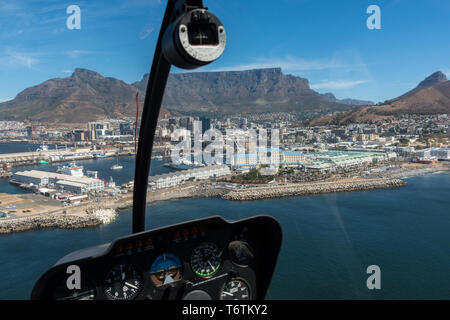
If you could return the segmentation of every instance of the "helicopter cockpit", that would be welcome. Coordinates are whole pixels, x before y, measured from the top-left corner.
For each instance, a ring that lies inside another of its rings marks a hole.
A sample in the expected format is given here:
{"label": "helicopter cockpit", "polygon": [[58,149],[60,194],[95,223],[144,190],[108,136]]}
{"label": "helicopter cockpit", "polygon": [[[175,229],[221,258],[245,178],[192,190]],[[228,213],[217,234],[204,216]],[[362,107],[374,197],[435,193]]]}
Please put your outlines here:
{"label": "helicopter cockpit", "polygon": [[264,299],[274,272],[282,240],[281,226],[273,217],[259,216],[233,222],[226,221],[218,216],[183,223],[151,230],[145,232],[146,201],[153,140],[166,84],[172,64],[182,69],[195,69],[217,60],[224,51],[226,43],[226,31],[220,20],[205,7],[202,0],[169,0],[167,6],[156,47],[144,104],[135,169],[133,204],[133,233],[109,243],[73,252],[61,259],[37,281],[31,295],[31,299],[106,300],[247,300]]}

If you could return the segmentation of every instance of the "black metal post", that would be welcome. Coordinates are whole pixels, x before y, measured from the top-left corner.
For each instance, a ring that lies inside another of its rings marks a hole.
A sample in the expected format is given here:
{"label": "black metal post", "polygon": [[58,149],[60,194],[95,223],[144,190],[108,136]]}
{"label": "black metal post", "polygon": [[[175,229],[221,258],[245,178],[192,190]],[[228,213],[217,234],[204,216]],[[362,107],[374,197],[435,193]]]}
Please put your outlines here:
{"label": "black metal post", "polygon": [[141,232],[145,230],[145,215],[149,173],[150,169],[153,141],[165,88],[170,71],[171,65],[167,62],[162,53],[162,38],[167,28],[170,24],[174,9],[174,4],[172,0],[169,0],[167,5],[154,55],[151,71],[147,86],[143,109],[139,136],[138,147],[136,158],[134,183],[133,204],[133,233]]}

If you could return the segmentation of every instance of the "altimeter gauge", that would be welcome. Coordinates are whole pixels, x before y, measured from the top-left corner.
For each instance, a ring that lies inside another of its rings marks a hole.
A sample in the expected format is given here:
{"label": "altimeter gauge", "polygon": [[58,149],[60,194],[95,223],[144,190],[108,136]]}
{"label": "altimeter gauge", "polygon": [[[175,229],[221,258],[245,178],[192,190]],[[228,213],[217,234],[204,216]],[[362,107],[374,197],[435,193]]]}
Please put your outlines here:
{"label": "altimeter gauge", "polygon": [[135,298],[139,293],[143,284],[143,278],[141,274],[130,265],[126,264],[119,264],[112,268],[109,273],[105,281],[104,292],[107,299],[114,300],[131,300]]}
{"label": "altimeter gauge", "polygon": [[249,300],[251,299],[250,294],[250,289],[246,282],[240,279],[233,279],[225,284],[221,292],[220,299],[223,300]]}

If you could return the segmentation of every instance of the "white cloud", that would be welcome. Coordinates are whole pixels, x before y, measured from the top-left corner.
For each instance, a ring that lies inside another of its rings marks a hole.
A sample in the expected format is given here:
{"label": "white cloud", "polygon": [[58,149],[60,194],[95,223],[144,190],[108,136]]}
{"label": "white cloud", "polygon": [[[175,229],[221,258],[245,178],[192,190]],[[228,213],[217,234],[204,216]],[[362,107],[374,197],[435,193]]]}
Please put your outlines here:
{"label": "white cloud", "polygon": [[444,71],[444,72],[447,78],[450,79],[450,69],[446,71]]}
{"label": "white cloud", "polygon": [[23,67],[31,69],[41,61],[37,58],[38,54],[36,53],[20,52],[9,48],[0,53],[0,65],[3,67]]}
{"label": "white cloud", "polygon": [[310,85],[312,89],[344,89],[353,87],[368,82],[367,80],[346,81],[345,80],[339,81],[329,81],[327,80],[320,83]]}
{"label": "white cloud", "polygon": [[91,54],[95,53],[94,51],[84,50],[71,50],[64,52],[72,58],[78,58],[82,56],[83,55]]}

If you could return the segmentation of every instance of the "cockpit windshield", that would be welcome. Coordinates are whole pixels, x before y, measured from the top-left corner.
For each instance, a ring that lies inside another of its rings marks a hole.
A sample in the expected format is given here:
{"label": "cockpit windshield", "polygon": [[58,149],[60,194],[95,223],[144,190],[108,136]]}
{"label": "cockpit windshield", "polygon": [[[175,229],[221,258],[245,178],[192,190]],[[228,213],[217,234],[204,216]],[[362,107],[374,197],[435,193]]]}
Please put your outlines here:
{"label": "cockpit windshield", "polygon": [[262,4],[258,1],[169,0],[83,1],[73,4],[62,1],[0,1],[0,248],[0,300],[45,299],[70,300],[289,300],[449,299],[450,185],[450,95],[449,30],[450,6],[442,1],[405,2],[401,1],[273,1]]}

